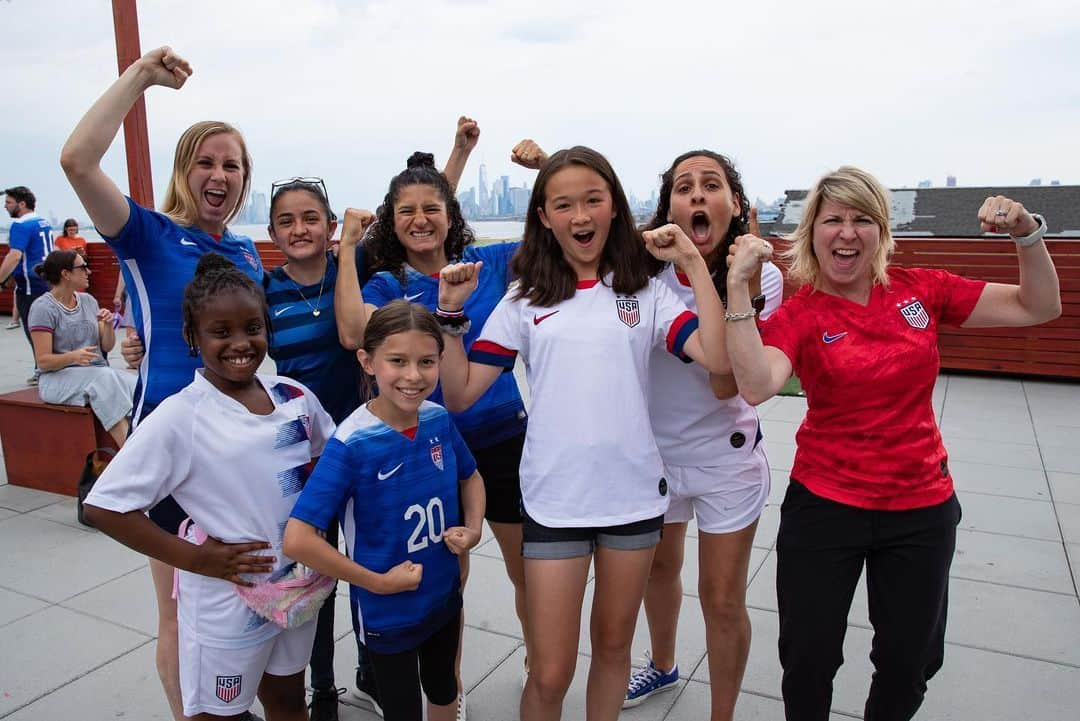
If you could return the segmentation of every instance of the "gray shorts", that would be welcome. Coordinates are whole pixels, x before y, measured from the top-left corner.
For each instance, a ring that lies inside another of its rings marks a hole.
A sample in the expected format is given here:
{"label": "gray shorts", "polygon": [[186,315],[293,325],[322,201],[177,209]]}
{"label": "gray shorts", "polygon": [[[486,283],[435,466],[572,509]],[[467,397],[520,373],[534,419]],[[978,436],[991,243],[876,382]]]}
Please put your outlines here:
{"label": "gray shorts", "polygon": [[105,429],[110,429],[130,414],[133,406],[132,399],[137,377],[134,373],[103,366],[73,366],[59,370],[41,373],[38,387],[39,395],[44,402],[49,403],[76,406],[89,405]]}
{"label": "gray shorts", "polygon": [[662,515],[657,517],[615,526],[599,527],[548,527],[537,522],[525,513],[523,521],[523,535],[522,554],[524,558],[540,560],[561,560],[591,555],[598,546],[616,550],[640,550],[656,546],[660,542],[664,519]]}

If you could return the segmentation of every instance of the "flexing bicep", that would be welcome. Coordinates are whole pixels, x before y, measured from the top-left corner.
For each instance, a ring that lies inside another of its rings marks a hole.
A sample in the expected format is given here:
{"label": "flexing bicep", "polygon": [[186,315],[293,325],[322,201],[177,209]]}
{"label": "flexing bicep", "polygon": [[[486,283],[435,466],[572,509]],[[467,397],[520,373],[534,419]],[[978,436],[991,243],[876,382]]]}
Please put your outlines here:
{"label": "flexing bicep", "polygon": [[780,391],[791,377],[793,372],[793,368],[790,360],[786,354],[777,347],[764,345],[764,354],[768,372],[768,378],[762,397],[753,399],[744,397],[751,405],[757,405],[774,396]]}
{"label": "flexing bicep", "polygon": [[99,233],[107,237],[116,237],[127,223],[130,211],[127,199],[116,185],[103,171],[99,165],[82,170],[68,170],[67,174],[69,181]]}
{"label": "flexing bicep", "polygon": [[987,327],[1023,327],[1047,321],[1045,315],[1034,311],[1022,302],[1021,289],[1019,285],[996,283],[986,283],[974,308],[962,326],[966,328]]}

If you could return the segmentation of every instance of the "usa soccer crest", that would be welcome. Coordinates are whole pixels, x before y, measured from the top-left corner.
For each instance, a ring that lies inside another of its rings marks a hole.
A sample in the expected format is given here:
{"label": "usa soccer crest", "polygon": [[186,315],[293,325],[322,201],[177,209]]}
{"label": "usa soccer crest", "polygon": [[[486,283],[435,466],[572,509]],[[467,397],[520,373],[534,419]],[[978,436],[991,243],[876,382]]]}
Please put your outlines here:
{"label": "usa soccer crest", "polygon": [[430,449],[430,455],[434,464],[440,471],[444,470],[444,466],[443,451],[441,443],[434,443]]}
{"label": "usa soccer crest", "polygon": [[617,310],[620,320],[631,329],[640,323],[640,312],[639,301],[635,298],[621,298],[616,301]]}
{"label": "usa soccer crest", "polygon": [[223,703],[229,703],[236,699],[240,693],[242,677],[241,675],[232,675],[228,676],[216,676],[216,681],[215,694]]}
{"label": "usa soccer crest", "polygon": [[928,327],[930,320],[929,316],[921,302],[917,299],[913,299],[905,305],[898,304],[899,308],[901,314],[910,326],[917,329],[925,329]]}

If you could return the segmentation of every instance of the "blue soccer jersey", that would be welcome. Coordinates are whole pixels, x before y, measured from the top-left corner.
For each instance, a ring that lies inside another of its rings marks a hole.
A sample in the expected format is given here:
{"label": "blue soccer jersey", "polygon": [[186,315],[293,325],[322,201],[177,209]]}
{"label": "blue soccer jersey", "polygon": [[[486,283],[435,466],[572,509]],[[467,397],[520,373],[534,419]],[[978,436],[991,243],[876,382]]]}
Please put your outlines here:
{"label": "blue soccer jersey", "polygon": [[[524,405],[512,372],[509,368],[490,387],[477,402],[464,412],[453,414],[453,420],[471,448],[483,449],[525,432],[527,420]],[[463,255],[464,262],[483,261],[478,286],[465,303],[464,309],[472,324],[470,331],[463,339],[467,353],[478,336],[484,324],[505,293],[511,281],[510,260],[520,243],[500,243],[481,247],[467,246]],[[423,304],[434,312],[438,298],[438,279],[423,274],[406,265],[406,283],[404,289],[395,273],[383,270],[375,274],[362,289],[365,302],[379,307],[400,298]],[[442,404],[441,388],[437,388],[429,399]]]}
{"label": "blue soccer jersey", "polygon": [[355,353],[341,346],[336,325],[333,300],[337,275],[337,264],[332,254],[328,252],[325,275],[321,283],[300,287],[279,267],[264,276],[264,286],[270,313],[272,332],[268,354],[274,360],[279,374],[299,381],[313,391],[336,423],[340,423],[359,406],[361,399],[360,390],[361,370]]}
{"label": "blue soccer jersey", "polygon": [[11,249],[22,252],[22,258],[11,274],[15,281],[18,294],[35,296],[49,291],[48,283],[33,272],[33,268],[43,260],[53,248],[51,226],[49,222],[35,213],[27,213],[12,222],[9,232],[9,244]]}
{"label": "blue soccer jersey", "polygon": [[339,426],[308,480],[291,515],[321,530],[340,519],[350,558],[373,572],[382,573],[407,560],[424,565],[421,583],[417,590],[382,596],[351,585],[351,599],[359,610],[361,640],[377,653],[396,653],[413,649],[446,624],[461,607],[459,562],[440,537],[445,529],[463,524],[459,507],[459,484],[474,473],[477,465],[444,407],[426,401],[420,408],[418,425],[413,439],[389,427],[363,406]]}
{"label": "blue soccer jersey", "polygon": [[182,332],[182,302],[185,286],[192,280],[199,258],[209,252],[219,253],[234,263],[257,283],[262,281],[263,269],[255,246],[249,238],[237,236],[227,230],[219,241],[198,228],[180,226],[163,214],[143,208],[128,198],[129,218],[116,238],[103,237],[117,255],[132,304],[134,325],[145,348],[145,356],[139,368],[139,377],[134,397],[134,421],[138,422],[163,400],[191,382],[196,369],[202,366],[201,357],[191,356]]}

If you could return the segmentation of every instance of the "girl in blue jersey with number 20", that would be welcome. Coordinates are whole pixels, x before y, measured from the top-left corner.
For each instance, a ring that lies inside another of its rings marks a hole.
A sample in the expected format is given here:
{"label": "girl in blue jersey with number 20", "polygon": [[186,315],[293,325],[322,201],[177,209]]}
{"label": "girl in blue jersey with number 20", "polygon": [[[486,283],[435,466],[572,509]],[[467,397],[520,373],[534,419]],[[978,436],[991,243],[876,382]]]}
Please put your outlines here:
{"label": "girl in blue jersey with number 20", "polygon": [[[458,692],[454,669],[462,601],[457,557],[478,544],[485,503],[483,483],[471,454],[444,408],[426,400],[437,384],[443,341],[438,323],[425,307],[398,299],[371,314],[358,356],[365,371],[374,377],[380,395],[359,408],[339,425],[297,502],[285,532],[284,552],[321,572],[347,581],[359,610],[360,630],[373,666],[386,721],[422,721],[421,687],[428,700],[428,720],[449,721],[455,717]],[[336,518],[342,520],[350,559],[322,540],[317,529],[326,528]]]}

